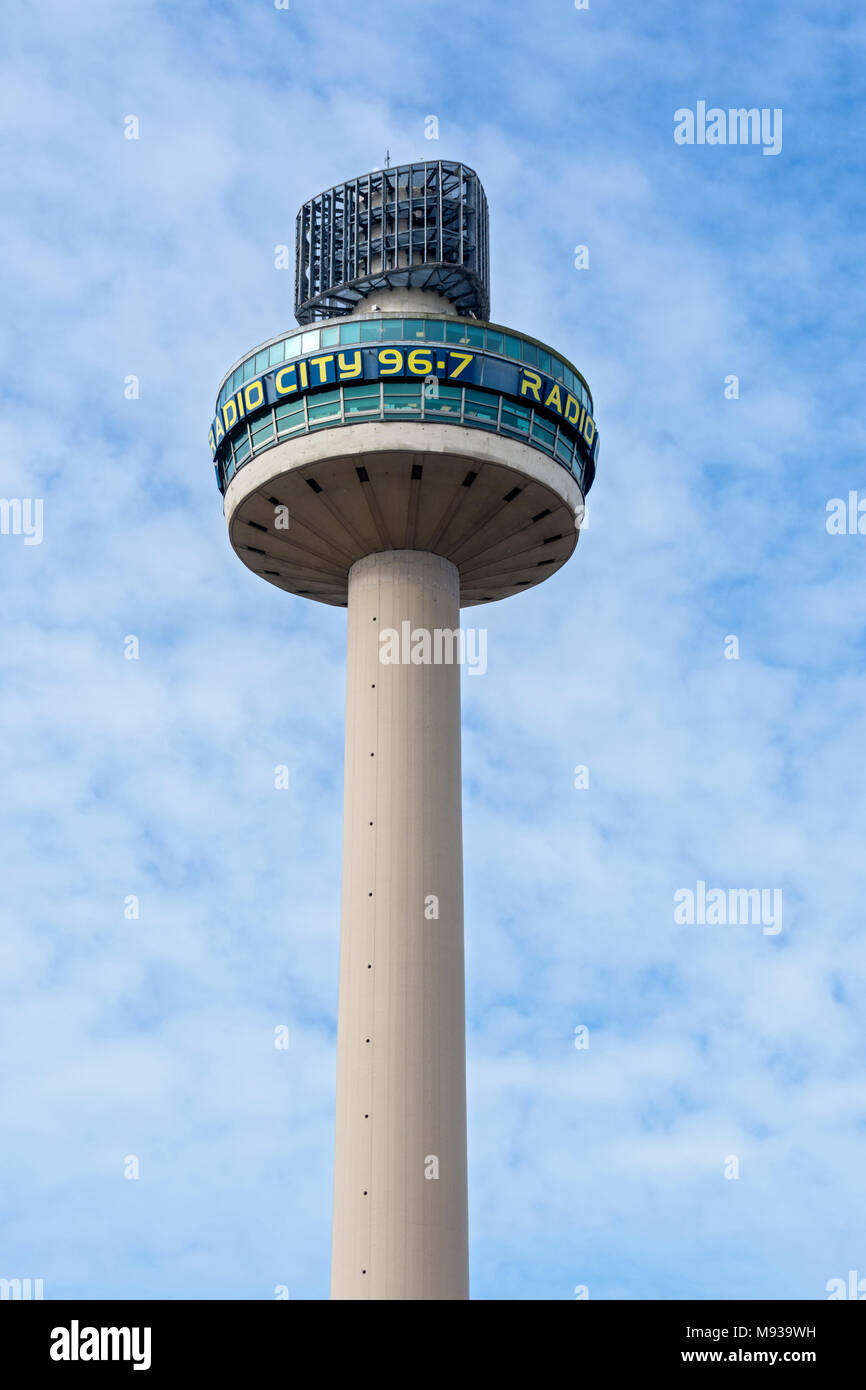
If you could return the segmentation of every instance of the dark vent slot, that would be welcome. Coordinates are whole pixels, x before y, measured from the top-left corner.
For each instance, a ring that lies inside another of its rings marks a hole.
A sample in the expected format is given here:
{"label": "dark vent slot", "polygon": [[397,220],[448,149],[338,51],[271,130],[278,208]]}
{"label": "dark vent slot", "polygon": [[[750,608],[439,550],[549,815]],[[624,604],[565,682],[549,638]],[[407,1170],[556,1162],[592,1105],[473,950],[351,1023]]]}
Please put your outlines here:
{"label": "dark vent slot", "polygon": [[260,548],[252,546],[247,546],[246,548],[249,552],[265,555],[266,551]]}
{"label": "dark vent slot", "polygon": [[314,479],[305,479],[309,487],[316,493],[321,493],[323,489],[321,487]]}
{"label": "dark vent slot", "polygon": [[274,497],[269,497],[267,500],[274,505],[281,505],[278,499]]}
{"label": "dark vent slot", "polygon": [[532,522],[535,523],[539,521],[551,513],[551,508],[546,508],[531,518]]}
{"label": "dark vent slot", "polygon": [[268,528],[254,521],[248,521],[248,525],[262,532],[267,533]]}
{"label": "dark vent slot", "polygon": [[543,566],[556,563],[556,560],[552,558],[548,560],[542,560],[538,562],[538,566]]}
{"label": "dark vent slot", "polygon": [[464,478],[462,485],[467,488],[471,487],[478,475],[477,472],[469,471]]}
{"label": "dark vent slot", "polygon": [[413,464],[411,468],[411,481],[418,481],[422,479],[423,466],[419,464]]}
{"label": "dark vent slot", "polygon": [[550,536],[544,538],[543,543],[546,545],[556,541],[562,539],[563,533],[557,533],[557,534]]}
{"label": "dark vent slot", "polygon": [[355,470],[359,480],[362,483],[369,482],[369,476],[365,466],[358,466]]}
{"label": "dark vent slot", "polygon": [[279,572],[272,570],[264,570],[263,574],[276,577],[279,577]]}
{"label": "dark vent slot", "polygon": [[519,487],[515,487],[507,494],[505,496],[503,500],[506,502],[510,502],[516,498],[520,493],[522,489]]}

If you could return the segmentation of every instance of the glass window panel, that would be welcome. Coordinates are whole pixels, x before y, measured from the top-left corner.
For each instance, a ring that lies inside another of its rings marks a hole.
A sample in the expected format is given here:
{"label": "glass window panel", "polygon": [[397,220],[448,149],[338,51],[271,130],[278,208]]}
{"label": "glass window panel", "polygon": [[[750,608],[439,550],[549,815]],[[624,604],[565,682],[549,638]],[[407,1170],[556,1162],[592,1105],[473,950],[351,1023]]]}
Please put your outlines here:
{"label": "glass window panel", "polygon": [[485,331],[482,327],[475,325],[467,324],[465,328],[466,339],[471,346],[482,348],[484,347],[484,335]]}
{"label": "glass window panel", "polygon": [[517,360],[521,360],[521,340],[510,335],[505,335],[505,351],[508,356]]}
{"label": "glass window panel", "polygon": [[243,462],[249,456],[250,450],[249,438],[245,435],[233,442],[233,452],[236,463]]}
{"label": "glass window panel", "polygon": [[408,319],[403,321],[404,335],[406,339],[424,339],[425,335],[425,326],[423,320],[418,320]]}
{"label": "glass window panel", "polygon": [[522,360],[532,365],[537,365],[537,350],[535,345],[523,339],[521,347]]}
{"label": "glass window panel", "polygon": [[468,343],[467,325],[462,321],[450,322],[445,325],[445,341],[451,343]]}
{"label": "glass window panel", "polygon": [[294,359],[300,355],[300,349],[301,339],[300,335],[295,335],[286,340],[284,344],[284,354],[286,360]]}
{"label": "glass window panel", "polygon": [[382,336],[384,340],[402,340],[403,336],[403,319],[382,320]]}
{"label": "glass window panel", "polygon": [[361,342],[379,341],[381,330],[381,321],[377,319],[363,319],[360,324],[360,338]]}
{"label": "glass window panel", "polygon": [[341,324],[339,327],[339,339],[341,345],[360,342],[360,324],[356,322],[353,323]]}
{"label": "glass window panel", "polygon": [[556,444],[556,455],[568,463],[571,463],[572,451],[569,441],[561,434]]}
{"label": "glass window panel", "polygon": [[230,481],[234,474],[236,465],[233,459],[229,458],[226,462],[225,469],[225,476],[226,482]]}
{"label": "glass window panel", "polygon": [[542,443],[548,449],[552,451],[553,447],[555,432],[554,428],[542,422],[537,413],[534,417],[532,431],[532,438]]}
{"label": "glass window panel", "polygon": [[437,413],[456,414],[459,418],[462,392],[458,387],[439,386],[438,398],[428,396],[425,400],[425,414]]}
{"label": "glass window panel", "polygon": [[339,390],[312,398],[308,404],[308,417],[310,421],[319,420],[340,416],[340,395]]}
{"label": "glass window panel", "polygon": [[233,373],[231,380],[229,389],[227,392],[227,397],[235,392],[242,383],[242,368],[238,367]]}
{"label": "glass window panel", "polygon": [[479,418],[496,421],[498,414],[498,397],[492,397],[473,391],[466,390],[465,397],[464,415],[471,415],[475,418]]}
{"label": "glass window panel", "polygon": [[427,341],[434,341],[439,342],[444,341],[445,323],[440,320],[427,320],[425,327],[425,336]]}
{"label": "glass window panel", "polygon": [[282,342],[272,345],[269,351],[269,366],[279,365],[284,359],[284,342]]}
{"label": "glass window panel", "polygon": [[538,349],[538,365],[541,371],[550,376],[552,367],[550,354],[544,350]]}
{"label": "glass window panel", "polygon": [[259,374],[266,370],[269,364],[269,351],[265,350],[255,355],[255,373]]}
{"label": "glass window panel", "polygon": [[503,334],[497,331],[487,329],[486,334],[486,345],[488,350],[497,353],[502,353],[504,347]]}
{"label": "glass window panel", "polygon": [[242,372],[242,380],[245,382],[252,379],[255,374],[255,363],[253,358],[249,358],[243,365]]}
{"label": "glass window panel", "polygon": [[353,385],[347,385],[343,387],[344,395],[346,399],[365,396],[379,395],[379,383],[366,382]]}
{"label": "glass window panel", "polygon": [[340,329],[338,325],[335,325],[321,329],[321,343],[322,347],[330,347],[339,345],[340,339]]}
{"label": "glass window panel", "polygon": [[288,433],[298,429],[303,429],[305,423],[303,402],[296,404],[286,404],[276,407],[277,428],[280,433]]}
{"label": "glass window panel", "polygon": [[528,432],[530,421],[530,412],[529,408],[503,399],[501,420],[503,428],[507,428],[524,433]]}
{"label": "glass window panel", "polygon": [[273,437],[273,420],[269,414],[265,419],[255,423],[251,428],[251,433],[254,445],[257,447],[266,438]]}
{"label": "glass window panel", "polygon": [[380,413],[380,392],[378,386],[365,385],[356,387],[344,387],[344,408],[346,414],[363,413]]}
{"label": "glass window panel", "polygon": [[421,383],[402,385],[387,383],[384,386],[384,406],[386,411],[399,410],[409,410],[420,411],[421,401]]}
{"label": "glass window panel", "polygon": [[318,350],[320,345],[319,336],[319,329],[306,332],[301,335],[301,352],[304,354]]}

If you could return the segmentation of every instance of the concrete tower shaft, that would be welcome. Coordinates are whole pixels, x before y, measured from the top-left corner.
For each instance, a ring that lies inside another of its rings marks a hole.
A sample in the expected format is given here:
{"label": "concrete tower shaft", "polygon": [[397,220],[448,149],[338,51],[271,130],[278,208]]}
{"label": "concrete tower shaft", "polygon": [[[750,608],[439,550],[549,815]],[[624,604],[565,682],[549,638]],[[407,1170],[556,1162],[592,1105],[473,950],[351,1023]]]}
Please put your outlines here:
{"label": "concrete tower shaft", "polygon": [[459,626],[459,575],[451,562],[424,551],[396,550],[371,555],[353,565],[349,576],[344,830],[332,1288],[334,1299],[437,1300],[468,1298],[464,985],[460,748],[460,672],[458,664],[383,664],[381,637],[409,621],[412,630],[454,632]]}

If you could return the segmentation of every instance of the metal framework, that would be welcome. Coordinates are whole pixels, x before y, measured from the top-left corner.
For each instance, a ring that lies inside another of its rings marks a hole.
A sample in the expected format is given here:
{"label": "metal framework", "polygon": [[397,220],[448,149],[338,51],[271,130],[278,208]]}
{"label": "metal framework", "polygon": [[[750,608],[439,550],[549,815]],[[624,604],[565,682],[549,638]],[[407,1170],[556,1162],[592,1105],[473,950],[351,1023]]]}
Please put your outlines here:
{"label": "metal framework", "polygon": [[375,171],[334,187],[308,201],[300,209],[296,222],[295,314],[300,325],[353,313],[360,300],[379,290],[410,287],[435,291],[449,300],[458,316],[489,319],[489,243],[487,199],[477,174],[465,164],[439,160],[419,162]]}

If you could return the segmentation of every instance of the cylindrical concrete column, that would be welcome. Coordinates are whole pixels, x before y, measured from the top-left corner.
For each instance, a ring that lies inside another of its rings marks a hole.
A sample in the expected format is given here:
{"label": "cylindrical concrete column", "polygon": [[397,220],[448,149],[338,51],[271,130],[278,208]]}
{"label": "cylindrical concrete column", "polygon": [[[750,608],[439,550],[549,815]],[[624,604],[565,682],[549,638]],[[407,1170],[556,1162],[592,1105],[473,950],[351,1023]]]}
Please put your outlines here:
{"label": "cylindrical concrete column", "polygon": [[400,550],[373,554],[353,564],[349,576],[345,788],[332,1281],[333,1299],[468,1299],[464,974],[460,730],[460,674],[455,643],[435,636],[459,629],[459,575],[452,562],[424,551]]}

